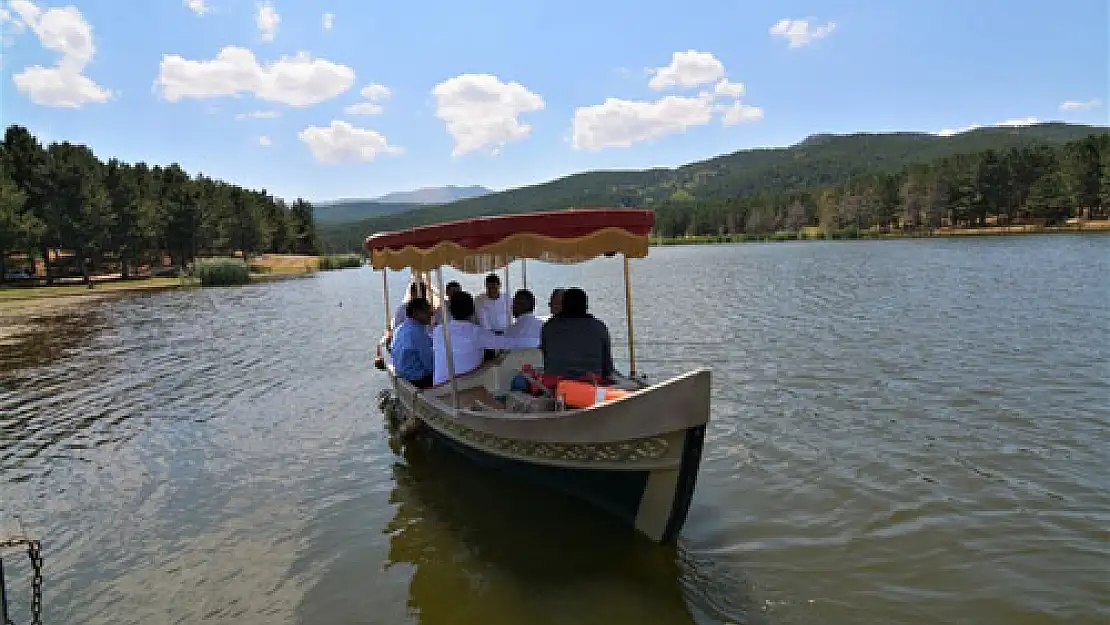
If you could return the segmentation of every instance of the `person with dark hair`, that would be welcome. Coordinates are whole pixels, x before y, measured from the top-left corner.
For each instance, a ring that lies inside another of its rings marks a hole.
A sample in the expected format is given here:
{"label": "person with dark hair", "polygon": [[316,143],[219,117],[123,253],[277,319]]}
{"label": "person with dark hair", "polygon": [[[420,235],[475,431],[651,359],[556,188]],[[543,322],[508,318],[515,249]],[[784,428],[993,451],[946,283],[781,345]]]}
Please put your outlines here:
{"label": "person with dark hair", "polygon": [[439,307],[434,312],[433,325],[438,325],[443,323],[443,316],[446,311],[449,316],[449,308],[448,304],[452,296],[457,293],[462,291],[461,285],[456,281],[449,281],[445,287],[445,291]]}
{"label": "person with dark hair", "polygon": [[564,288],[554,288],[550,296],[548,305],[549,309],[549,316],[547,319],[556,315],[561,311],[563,295],[565,290]]}
{"label": "person with dark hair", "polygon": [[406,319],[397,330],[392,342],[391,352],[397,374],[419,388],[430,388],[433,383],[434,357],[432,341],[427,329],[432,317],[431,305],[426,298],[416,297],[406,303]]}
{"label": "person with dark hair", "polygon": [[588,297],[582,289],[570,288],[563,291],[561,311],[545,322],[541,331],[540,348],[543,352],[544,374],[582,378],[595,374],[605,380],[610,380],[614,372],[612,357],[611,340],[607,326],[588,312]]}
{"label": "person with dark hair", "polygon": [[407,306],[409,302],[419,298],[426,298],[427,287],[424,283],[414,282],[410,283],[407,296],[397,308],[393,318],[393,328],[395,332],[404,322],[407,318]]}
{"label": "person with dark hair", "polygon": [[512,302],[512,311],[515,321],[505,332],[505,336],[520,338],[528,338],[535,343],[530,347],[539,347],[540,341],[540,336],[543,324],[534,314],[535,306],[535,298],[531,291],[524,289],[520,289],[514,295]]}
{"label": "person with dark hair", "polygon": [[454,374],[458,376],[472,371],[480,366],[484,360],[485,350],[508,349],[521,349],[535,346],[527,339],[497,335],[487,329],[468,321],[475,313],[474,298],[464,290],[453,295],[449,303],[449,321],[434,328],[432,335],[434,358],[434,383],[438,385],[450,380],[447,345],[444,329],[449,329]]}
{"label": "person with dark hair", "polygon": [[502,282],[496,273],[489,273],[485,279],[485,292],[475,298],[475,304],[478,322],[483,327],[496,333],[503,333],[510,324],[508,309],[500,291]]}

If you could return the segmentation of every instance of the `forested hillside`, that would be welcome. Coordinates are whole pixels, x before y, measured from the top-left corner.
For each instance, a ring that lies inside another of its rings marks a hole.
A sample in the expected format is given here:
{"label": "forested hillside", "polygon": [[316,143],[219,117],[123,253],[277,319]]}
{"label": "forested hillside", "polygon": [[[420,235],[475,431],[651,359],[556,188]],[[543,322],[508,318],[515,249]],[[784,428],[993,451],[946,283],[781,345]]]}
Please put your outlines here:
{"label": "forested hillside", "polygon": [[948,137],[922,133],[902,133],[837,135],[815,135],[792,147],[746,150],[673,169],[587,172],[540,184],[441,205],[321,229],[321,235],[327,246],[337,249],[360,249],[362,238],[375,232],[476,216],[595,206],[638,206],[681,211],[728,200],[817,190],[846,183],[855,176],[896,173],[911,165],[931,163],[942,158],[991,150],[998,152],[1041,145],[1056,146],[1105,131],[1105,128],[1057,123],[1011,128],[983,128]]}
{"label": "forested hillside", "polygon": [[165,167],[143,163],[128,164],[114,159],[102,163],[88,147],[64,142],[43,146],[24,128],[13,124],[6,130],[0,150],[0,277],[10,254],[23,253],[45,258],[48,280],[55,275],[55,266],[67,261],[64,271],[73,271],[72,263],[88,258],[94,271],[108,264],[125,274],[138,265],[158,265],[167,256],[180,266],[203,254],[255,253],[259,252],[313,254],[319,249],[311,204],[299,199],[289,205],[263,191],[249,190],[201,175],[191,176],[175,163]]}

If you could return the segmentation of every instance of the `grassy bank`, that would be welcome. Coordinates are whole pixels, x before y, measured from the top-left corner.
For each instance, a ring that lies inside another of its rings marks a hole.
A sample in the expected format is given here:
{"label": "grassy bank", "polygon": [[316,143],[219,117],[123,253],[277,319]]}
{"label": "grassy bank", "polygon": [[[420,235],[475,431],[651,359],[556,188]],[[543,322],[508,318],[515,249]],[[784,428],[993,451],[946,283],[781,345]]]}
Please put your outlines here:
{"label": "grassy bank", "polygon": [[830,240],[872,240],[979,236],[1011,236],[1045,234],[1110,234],[1110,221],[1094,221],[1079,225],[1051,226],[1015,226],[960,228],[944,228],[921,231],[897,231],[884,233],[876,230],[859,230],[849,229],[826,232],[817,228],[808,228],[801,231],[764,234],[701,235],[680,237],[652,237],[651,245],[687,245],[762,242]]}

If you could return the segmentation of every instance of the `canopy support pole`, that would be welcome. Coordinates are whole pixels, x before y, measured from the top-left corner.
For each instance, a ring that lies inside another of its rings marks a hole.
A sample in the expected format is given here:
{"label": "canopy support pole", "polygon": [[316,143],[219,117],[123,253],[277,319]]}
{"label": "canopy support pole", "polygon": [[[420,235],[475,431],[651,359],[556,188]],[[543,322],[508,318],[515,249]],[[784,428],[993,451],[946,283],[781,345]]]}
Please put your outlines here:
{"label": "canopy support pole", "polygon": [[528,289],[527,276],[527,270],[526,259],[522,257],[521,261],[522,279],[522,289]]}
{"label": "canopy support pole", "polygon": [[506,320],[507,324],[505,330],[514,323],[511,309],[511,298],[512,298],[509,280],[509,269],[510,265],[506,264],[504,271],[504,291],[502,295],[505,304]]}
{"label": "canopy support pole", "polygon": [[633,377],[636,375],[636,367],[634,341],[633,313],[631,289],[630,278],[630,264],[627,255],[622,254],[624,265],[624,275],[627,325],[629,361],[630,365],[629,375]]}
{"label": "canopy support pole", "polygon": [[383,268],[381,271],[383,282],[383,302],[385,326],[385,332],[389,333],[391,329],[391,319],[389,297],[388,274],[387,268]]}
{"label": "canopy support pole", "polygon": [[[457,410],[459,405],[458,402],[458,392],[453,359],[453,353],[449,327],[449,313],[445,311],[442,317],[442,321],[445,343],[447,368],[451,386],[451,390],[452,406]],[[436,272],[437,286],[439,291],[443,293],[442,267],[437,267]]]}

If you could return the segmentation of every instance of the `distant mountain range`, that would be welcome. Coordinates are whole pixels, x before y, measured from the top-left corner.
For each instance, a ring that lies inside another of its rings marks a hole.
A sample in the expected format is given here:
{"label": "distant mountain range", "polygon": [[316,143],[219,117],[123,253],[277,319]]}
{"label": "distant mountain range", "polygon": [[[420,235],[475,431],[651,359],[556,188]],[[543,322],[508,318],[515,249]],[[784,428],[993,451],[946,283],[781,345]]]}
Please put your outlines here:
{"label": "distant mountain range", "polygon": [[456,186],[450,185],[442,187],[428,187],[406,192],[393,192],[374,199],[347,199],[315,204],[315,219],[319,224],[351,222],[400,213],[429,205],[444,204],[459,200],[479,197],[492,192],[483,186]]}
{"label": "distant mountain range", "polygon": [[414,204],[442,204],[464,199],[482,196],[491,193],[491,190],[481,186],[466,186],[462,187],[450,185],[442,187],[428,187],[406,192],[396,192],[387,194],[374,200],[383,203]]}
{"label": "distant mountain range", "polygon": [[790,147],[744,150],[677,167],[640,170],[583,172],[543,183],[434,205],[401,205],[407,208],[381,212],[353,222],[322,224],[320,232],[324,244],[333,249],[360,249],[364,238],[373,233],[469,217],[566,209],[574,207],[654,207],[666,203],[707,201],[764,194],[814,190],[843,183],[860,174],[896,172],[909,165],[930,162],[949,156],[1038,145],[1058,145],[1107,131],[1107,127],[1060,123],[1046,123],[1022,127],[985,127],[949,136],[910,132],[850,134],[846,135],[816,134]]}

